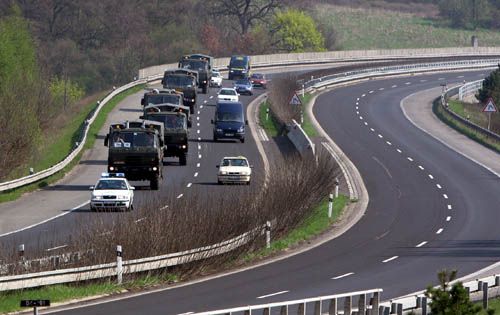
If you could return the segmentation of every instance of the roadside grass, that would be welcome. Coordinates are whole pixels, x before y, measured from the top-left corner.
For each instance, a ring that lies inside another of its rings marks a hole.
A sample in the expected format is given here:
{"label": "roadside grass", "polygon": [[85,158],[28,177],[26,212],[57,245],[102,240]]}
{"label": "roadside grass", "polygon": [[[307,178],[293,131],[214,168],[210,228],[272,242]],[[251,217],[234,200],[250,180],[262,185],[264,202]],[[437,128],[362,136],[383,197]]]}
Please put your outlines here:
{"label": "roadside grass", "polygon": [[339,6],[324,4],[320,4],[314,7],[314,17],[323,28],[335,34],[335,47],[339,50],[393,49],[418,48],[461,47],[470,46],[471,36],[475,35],[481,40],[481,46],[488,47],[500,46],[500,33],[493,30],[479,29],[475,30],[455,29],[448,27],[445,22],[440,19],[430,19],[420,17],[414,14],[375,9],[352,8],[345,6]]}
{"label": "roadside grass", "polygon": [[[495,297],[497,298],[490,299],[488,303],[488,307],[493,310],[494,310],[494,313],[492,314],[500,314],[500,297]],[[488,314],[486,310],[482,310],[478,315],[486,315]]]}
{"label": "roadside grass", "polygon": [[259,107],[259,122],[261,126],[270,137],[274,137],[278,136],[279,129],[279,125],[278,124],[274,118],[271,111],[270,110],[267,119],[266,118],[266,112],[270,107],[268,101],[264,101]]}
{"label": "roadside grass", "polygon": [[[50,299],[52,304],[78,299],[95,296],[116,294],[128,290],[138,290],[150,287],[172,283],[179,281],[179,277],[174,274],[164,274],[160,275],[149,275],[137,276],[130,280],[125,280],[121,286],[114,283],[115,279],[111,278],[105,281],[100,282],[77,284],[66,284],[46,286],[38,288],[19,290],[4,292],[0,292],[0,313],[4,313],[18,311],[21,309],[19,305],[21,299]],[[328,229],[339,217],[349,201],[346,196],[341,195],[334,200],[332,218],[328,218],[328,200],[324,200],[316,208],[312,210],[311,215],[299,226],[284,237],[271,243],[271,249],[265,249],[259,250],[255,253],[249,254],[243,258],[246,263],[250,262],[255,259],[259,259],[286,249],[303,241],[306,241],[318,235]],[[238,261],[233,261],[228,264],[235,263]]]}
{"label": "roadside grass", "polygon": [[[265,248],[247,255],[244,259],[246,261],[250,261],[257,258],[261,258],[286,249],[303,241],[306,241],[318,235],[328,229],[332,223],[336,222],[342,213],[343,210],[349,201],[348,197],[339,194],[339,197],[335,199],[333,205],[332,218],[328,218],[328,201],[327,199],[322,202],[312,211],[310,216],[304,220],[302,224],[292,231],[286,236],[280,239],[271,242],[271,246],[269,249]],[[272,239],[272,231],[271,233],[271,241]]]}
{"label": "roadside grass", "polygon": [[311,101],[313,97],[314,96],[309,93],[305,93],[303,97],[299,96],[302,102],[303,109],[304,121],[302,125],[302,127],[305,133],[310,137],[314,137],[318,136],[318,134],[315,128],[312,124],[308,114],[307,109],[311,105]]}
{"label": "roadside grass", "polygon": [[440,104],[440,100],[438,99],[434,101],[433,107],[433,111],[437,117],[445,123],[452,128],[465,135],[471,139],[499,153],[500,153],[500,143],[475,131],[464,124],[457,120],[452,116],[444,110]]}
{"label": "roadside grass", "polygon": [[171,283],[177,281],[177,277],[172,274],[165,274],[163,275],[150,275],[144,276],[125,282],[121,285],[116,284],[114,279],[110,279],[93,283],[89,283],[82,285],[75,284],[71,285],[52,285],[39,288],[19,290],[0,293],[0,313],[7,313],[21,310],[20,301],[24,299],[49,299],[52,305],[61,302],[90,297],[115,294],[128,290],[135,290],[150,287],[164,283]]}
{"label": "roadside grass", "polygon": [[[83,127],[83,122],[89,113],[96,109],[96,102],[93,102],[84,109],[70,121],[65,128],[61,129],[58,136],[52,139],[43,151],[42,157],[36,164],[32,166],[36,172],[47,168],[63,160],[71,151]],[[80,153],[68,166],[61,171],[47,178],[35,183],[7,191],[0,193],[0,203],[18,199],[22,194],[36,190],[44,187],[59,180],[77,164],[81,157]],[[144,85],[142,85],[129,89],[116,96],[103,107],[90,129],[84,149],[91,148],[95,142],[98,132],[103,126],[110,111],[120,102],[126,97],[143,89]]]}

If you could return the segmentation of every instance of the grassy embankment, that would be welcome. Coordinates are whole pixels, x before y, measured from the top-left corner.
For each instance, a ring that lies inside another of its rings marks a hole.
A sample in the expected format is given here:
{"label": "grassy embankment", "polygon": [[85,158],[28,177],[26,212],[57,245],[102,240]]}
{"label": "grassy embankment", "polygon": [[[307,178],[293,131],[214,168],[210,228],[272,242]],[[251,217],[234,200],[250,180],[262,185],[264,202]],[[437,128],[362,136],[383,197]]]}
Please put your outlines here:
{"label": "grassy embankment", "polygon": [[[32,166],[36,172],[47,168],[58,163],[66,157],[71,151],[83,127],[83,122],[89,113],[95,109],[97,105],[95,100],[86,106],[65,125],[58,133],[49,139],[46,139],[46,144],[41,154],[41,158],[33,162]],[[0,193],[0,202],[12,201],[18,198],[23,194],[46,186],[60,179],[80,161],[81,153],[76,159],[60,172],[38,182],[5,192]],[[91,148],[95,140],[98,132],[102,127],[109,112],[120,102],[126,97],[143,89],[143,84],[123,92],[116,96],[103,107],[95,121],[92,125],[89,132],[85,148]]]}
{"label": "grassy embankment", "polygon": [[[477,132],[471,128],[456,119],[444,110],[440,104],[440,101],[436,101],[433,106],[433,110],[436,115],[444,122],[451,127],[475,141],[495,151],[500,153],[500,143],[482,134]],[[466,110],[461,102],[450,100],[449,103],[450,109],[459,115],[463,117],[469,116],[472,120],[477,114],[470,115]]]}

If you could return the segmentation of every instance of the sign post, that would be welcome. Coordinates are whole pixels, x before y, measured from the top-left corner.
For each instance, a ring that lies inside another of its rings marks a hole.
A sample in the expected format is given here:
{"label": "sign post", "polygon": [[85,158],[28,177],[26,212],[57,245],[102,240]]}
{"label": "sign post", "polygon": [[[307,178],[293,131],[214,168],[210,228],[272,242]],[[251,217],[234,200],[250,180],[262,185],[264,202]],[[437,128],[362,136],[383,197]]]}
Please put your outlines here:
{"label": "sign post", "polygon": [[20,305],[22,307],[33,307],[34,309],[34,315],[38,315],[38,307],[46,307],[50,306],[50,300],[21,300]]}
{"label": "sign post", "polygon": [[294,93],[290,100],[289,104],[293,106],[300,106],[301,114],[300,120],[301,122],[301,126],[303,123],[303,117],[302,102],[298,96],[297,93]]}
{"label": "sign post", "polygon": [[485,106],[482,111],[486,113],[488,113],[488,130],[490,130],[491,122],[491,113],[493,113],[498,112],[497,108],[492,98],[489,98],[487,101]]}

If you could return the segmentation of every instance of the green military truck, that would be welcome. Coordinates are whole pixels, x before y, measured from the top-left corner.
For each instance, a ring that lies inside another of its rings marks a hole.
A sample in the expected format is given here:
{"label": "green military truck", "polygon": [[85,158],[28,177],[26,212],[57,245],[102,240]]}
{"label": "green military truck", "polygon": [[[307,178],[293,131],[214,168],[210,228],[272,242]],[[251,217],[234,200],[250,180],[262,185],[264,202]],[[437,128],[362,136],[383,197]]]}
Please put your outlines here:
{"label": "green military truck", "polygon": [[153,89],[145,92],[143,97],[141,100],[141,105],[143,106],[144,114],[146,114],[146,108],[149,108],[149,111],[168,111],[183,112],[187,119],[187,125],[189,128],[192,126],[191,115],[191,111],[189,107],[183,105],[183,101],[184,97],[182,92],[178,92],[172,89],[168,90],[163,90]]}
{"label": "green military truck", "polygon": [[197,84],[198,72],[186,69],[179,69],[175,70],[168,70],[164,72],[164,76],[162,80],[163,88],[168,89],[172,89],[183,93],[183,101],[184,105],[189,106],[191,113],[194,113],[194,108],[196,104],[197,94]]}
{"label": "green military truck", "polygon": [[160,122],[164,124],[164,156],[169,157],[178,157],[180,165],[187,165],[188,139],[188,129],[187,122],[188,120],[185,111],[171,111],[164,105],[154,106],[156,105],[150,105],[145,107],[145,114],[140,117],[148,120]]}
{"label": "green military truck", "polygon": [[201,55],[197,55],[186,55],[182,57],[179,61],[178,66],[181,69],[187,69],[194,70],[198,72],[198,86],[202,89],[202,93],[205,94],[208,92],[208,88],[210,80],[212,75],[210,63],[211,57]]}
{"label": "green military truck", "polygon": [[150,189],[157,190],[159,185],[159,181],[162,177],[162,171],[164,151],[164,128],[163,124],[153,121],[128,121],[111,125],[105,139],[104,145],[109,147],[108,158],[108,172],[113,173],[124,173],[126,178],[133,181],[141,181],[146,180],[150,181]]}

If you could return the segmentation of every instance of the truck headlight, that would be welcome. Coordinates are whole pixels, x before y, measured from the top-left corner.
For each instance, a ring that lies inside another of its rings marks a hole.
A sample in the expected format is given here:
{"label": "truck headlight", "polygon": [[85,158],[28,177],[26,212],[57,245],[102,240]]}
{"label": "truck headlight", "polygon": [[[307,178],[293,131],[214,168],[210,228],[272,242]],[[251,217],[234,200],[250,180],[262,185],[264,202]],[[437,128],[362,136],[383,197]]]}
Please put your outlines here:
{"label": "truck headlight", "polygon": [[222,132],[222,129],[218,128],[215,130],[218,132]]}
{"label": "truck headlight", "polygon": [[233,71],[235,70],[230,70],[231,73],[235,72]]}
{"label": "truck headlight", "polygon": [[157,169],[157,167],[153,167],[153,171],[156,171]]}

